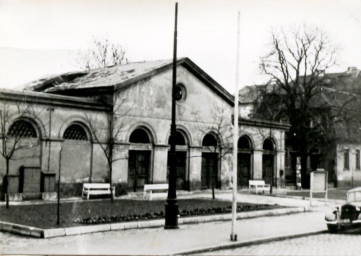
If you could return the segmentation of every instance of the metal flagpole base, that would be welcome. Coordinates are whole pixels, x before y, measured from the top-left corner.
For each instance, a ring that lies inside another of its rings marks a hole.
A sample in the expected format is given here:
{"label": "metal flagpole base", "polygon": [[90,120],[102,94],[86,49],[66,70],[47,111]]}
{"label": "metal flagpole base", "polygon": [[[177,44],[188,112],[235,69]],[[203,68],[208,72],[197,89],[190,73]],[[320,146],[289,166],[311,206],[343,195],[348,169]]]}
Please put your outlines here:
{"label": "metal flagpole base", "polygon": [[231,234],[230,236],[230,240],[233,241],[237,241],[237,234]]}

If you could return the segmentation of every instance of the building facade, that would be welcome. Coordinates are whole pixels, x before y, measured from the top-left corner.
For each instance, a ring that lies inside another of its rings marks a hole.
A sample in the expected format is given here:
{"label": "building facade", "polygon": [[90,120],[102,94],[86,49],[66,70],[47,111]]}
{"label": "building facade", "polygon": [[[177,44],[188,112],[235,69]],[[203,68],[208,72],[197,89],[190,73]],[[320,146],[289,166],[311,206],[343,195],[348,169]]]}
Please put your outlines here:
{"label": "building facade", "polygon": [[[7,152],[14,151],[13,155],[9,160],[8,171],[5,157],[0,158],[0,175],[3,181],[2,186],[5,194],[6,181],[5,176],[9,174],[9,192],[29,196],[36,196],[54,188],[48,184],[60,182],[62,194],[80,196],[82,184],[88,182],[111,182],[116,188],[116,194],[131,192],[142,191],[144,184],[167,182],[170,127],[171,119],[171,97],[172,61],[156,61],[129,64],[84,72],[74,72],[33,82],[23,91],[1,90],[3,113],[7,113],[1,135],[1,148]],[[188,58],[184,58],[177,61],[177,86],[181,92],[181,96],[176,105],[177,136],[176,141],[177,190],[194,190],[211,188],[213,183],[217,188],[226,189],[232,187],[232,118],[234,99],[228,92]],[[287,125],[259,120],[240,119],[238,150],[238,184],[242,187],[248,187],[248,179],[263,179],[277,187],[282,184],[285,154],[284,141]]]}

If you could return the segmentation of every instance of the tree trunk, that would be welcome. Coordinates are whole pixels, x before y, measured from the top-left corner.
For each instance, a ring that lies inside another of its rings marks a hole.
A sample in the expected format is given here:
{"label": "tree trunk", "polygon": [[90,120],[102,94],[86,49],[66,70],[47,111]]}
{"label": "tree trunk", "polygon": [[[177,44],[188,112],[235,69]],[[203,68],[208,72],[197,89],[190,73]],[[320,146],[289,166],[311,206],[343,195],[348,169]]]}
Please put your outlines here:
{"label": "tree trunk", "polygon": [[215,178],[216,180],[214,168],[212,168],[212,198],[215,199]]}
{"label": "tree trunk", "polygon": [[110,176],[109,174],[110,178],[109,181],[111,193],[111,201],[113,204],[114,200],[114,196],[112,182],[112,164],[111,162],[109,166]]}
{"label": "tree trunk", "polygon": [[9,187],[9,158],[6,158],[6,207],[8,210],[9,206],[9,190],[10,192]]}

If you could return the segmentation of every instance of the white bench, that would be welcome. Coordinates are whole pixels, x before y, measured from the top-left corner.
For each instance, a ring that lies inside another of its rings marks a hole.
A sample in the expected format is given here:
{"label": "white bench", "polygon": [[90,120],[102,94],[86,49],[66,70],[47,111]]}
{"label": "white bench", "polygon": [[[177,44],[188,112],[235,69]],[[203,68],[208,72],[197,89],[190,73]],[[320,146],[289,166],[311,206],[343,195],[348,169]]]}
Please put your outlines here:
{"label": "white bench", "polygon": [[265,190],[271,191],[270,190],[270,186],[269,184],[265,184],[265,181],[263,180],[249,180],[249,193],[251,193],[251,189],[254,188],[257,195],[258,191],[263,191],[263,194]]}
{"label": "white bench", "polygon": [[108,183],[84,183],[83,185],[82,194],[82,198],[86,197],[87,199],[88,201],[89,199],[90,195],[111,195],[110,184]]}
{"label": "white bench", "polygon": [[149,194],[149,200],[152,200],[152,192],[155,191],[168,191],[169,185],[167,184],[145,184],[144,187],[144,199],[146,196],[148,192]]}

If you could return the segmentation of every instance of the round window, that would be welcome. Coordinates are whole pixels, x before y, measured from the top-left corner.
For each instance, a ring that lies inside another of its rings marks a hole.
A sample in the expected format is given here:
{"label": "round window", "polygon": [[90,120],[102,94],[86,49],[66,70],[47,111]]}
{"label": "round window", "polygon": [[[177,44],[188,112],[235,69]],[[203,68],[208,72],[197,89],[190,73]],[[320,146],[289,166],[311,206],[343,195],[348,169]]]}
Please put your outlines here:
{"label": "round window", "polygon": [[177,84],[175,88],[175,96],[174,94],[175,99],[178,103],[183,102],[184,102],[186,97],[186,92],[187,94],[185,86],[182,84]]}

